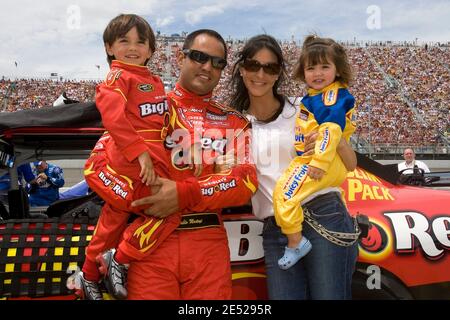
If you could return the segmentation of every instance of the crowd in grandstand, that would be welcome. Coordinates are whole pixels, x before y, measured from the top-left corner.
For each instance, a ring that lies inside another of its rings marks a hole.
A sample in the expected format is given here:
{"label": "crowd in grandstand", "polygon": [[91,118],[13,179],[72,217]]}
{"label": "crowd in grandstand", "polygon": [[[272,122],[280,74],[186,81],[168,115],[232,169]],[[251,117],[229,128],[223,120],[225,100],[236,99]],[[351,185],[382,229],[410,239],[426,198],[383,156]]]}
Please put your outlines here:
{"label": "crowd in grandstand", "polygon": [[[444,137],[448,137],[450,118],[450,51],[449,47],[408,45],[350,45],[346,46],[356,76],[350,88],[357,101],[357,115],[358,129],[354,136],[371,144],[386,143],[432,144],[444,141]],[[54,100],[63,92],[72,99],[80,101],[94,100],[96,81],[29,79],[12,80],[3,78],[0,82],[1,111],[11,111],[51,106]],[[176,56],[182,45],[182,39],[175,40],[165,37],[160,37],[157,43],[157,49],[151,60],[151,70],[161,76],[165,83],[173,84],[178,75]],[[229,63],[214,94],[219,101],[226,102],[231,90],[228,82],[231,76],[231,68],[240,50],[243,46],[243,41],[230,41],[228,43],[229,54],[228,59]],[[284,41],[282,45],[287,63],[287,74],[289,80],[301,47],[293,41]],[[283,87],[283,93],[292,97],[303,96],[306,88],[298,81],[287,81]]]}
{"label": "crowd in grandstand", "polygon": [[0,98],[7,103],[1,106],[3,111],[13,112],[14,111],[38,108],[52,105],[55,100],[65,91],[66,95],[74,100],[81,101],[93,101],[95,94],[95,86],[97,82],[93,81],[83,81],[71,80],[57,81],[49,79],[24,79],[12,80],[11,79],[0,79]]}

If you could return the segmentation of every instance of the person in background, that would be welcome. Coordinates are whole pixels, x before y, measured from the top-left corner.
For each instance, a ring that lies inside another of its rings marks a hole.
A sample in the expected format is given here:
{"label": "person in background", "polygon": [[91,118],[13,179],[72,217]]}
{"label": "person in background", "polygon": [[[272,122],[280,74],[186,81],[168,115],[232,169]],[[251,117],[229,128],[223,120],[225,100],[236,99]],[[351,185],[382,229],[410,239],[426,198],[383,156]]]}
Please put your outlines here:
{"label": "person in background", "polygon": [[430,171],[428,167],[424,162],[417,160],[415,160],[415,153],[413,149],[411,148],[406,148],[403,153],[403,158],[404,156],[405,161],[398,164],[398,171],[402,173],[403,174],[411,174],[413,173],[413,169],[416,168],[422,169],[425,173],[429,173]]}
{"label": "person in background", "polygon": [[59,188],[63,187],[65,182],[64,180],[63,169],[58,166],[48,163],[44,160],[34,161],[34,168],[33,173],[36,178],[35,183],[30,184],[30,188],[29,195],[30,206],[48,206],[55,201],[59,199]]}
{"label": "person in background", "polygon": [[[25,163],[17,166],[18,182],[19,185],[25,187],[23,180],[27,183],[31,184],[35,183],[36,179],[35,175],[33,173],[30,163]],[[0,177],[0,200],[4,203],[8,203],[8,192],[11,187],[11,178],[9,174],[10,173],[6,173]]]}
{"label": "person in background", "polygon": [[60,200],[64,200],[71,199],[88,195],[90,190],[88,185],[84,179],[83,180],[74,185],[66,190],[62,192],[60,192],[59,197]]}

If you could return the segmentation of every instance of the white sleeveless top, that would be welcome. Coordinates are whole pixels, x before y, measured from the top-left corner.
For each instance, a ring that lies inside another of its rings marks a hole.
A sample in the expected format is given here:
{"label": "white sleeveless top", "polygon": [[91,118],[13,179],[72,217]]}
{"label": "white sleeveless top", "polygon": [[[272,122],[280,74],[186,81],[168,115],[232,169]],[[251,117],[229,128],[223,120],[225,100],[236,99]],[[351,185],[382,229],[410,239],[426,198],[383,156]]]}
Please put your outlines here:
{"label": "white sleeveless top", "polygon": [[[295,140],[295,121],[299,111],[299,106],[301,98],[296,99],[290,99],[293,105],[286,101],[282,112],[277,119],[269,123],[264,123],[256,120],[254,116],[246,114],[247,119],[252,123],[252,141],[251,146],[253,159],[256,165],[258,182],[259,186],[251,201],[254,215],[261,220],[274,215],[273,206],[273,192],[277,181],[283,173],[288,167],[290,163],[296,156],[294,144]],[[302,204],[306,203],[316,197],[329,192],[340,192],[339,188],[330,187],[318,191],[302,201]]]}

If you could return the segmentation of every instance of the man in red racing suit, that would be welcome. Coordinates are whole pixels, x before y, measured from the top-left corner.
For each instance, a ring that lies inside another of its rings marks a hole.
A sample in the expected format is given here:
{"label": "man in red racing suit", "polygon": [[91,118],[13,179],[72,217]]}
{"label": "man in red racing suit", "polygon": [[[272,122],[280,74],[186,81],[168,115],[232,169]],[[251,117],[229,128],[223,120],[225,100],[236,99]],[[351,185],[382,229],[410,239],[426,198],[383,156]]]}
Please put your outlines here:
{"label": "man in red racing suit", "polygon": [[[172,150],[171,155],[172,162],[170,168],[171,176],[177,180],[192,179],[192,172],[186,163],[178,161],[186,148],[177,148],[181,141],[176,141],[173,136],[192,136],[176,132],[180,130],[197,131],[203,155],[203,168],[202,175],[198,180],[198,184],[192,183],[181,192],[178,186],[180,208],[186,207],[183,213],[180,226],[146,259],[145,251],[152,243],[146,240],[151,234],[150,222],[154,217],[139,217],[125,230],[124,239],[118,247],[136,260],[144,260],[138,263],[132,263],[128,275],[128,298],[133,299],[226,299],[231,297],[231,274],[229,262],[229,251],[226,233],[220,213],[222,208],[229,206],[239,206],[247,203],[257,187],[255,168],[250,162],[249,147],[248,121],[236,111],[227,109],[211,101],[210,95],[199,97],[185,90],[177,84],[176,89],[168,94],[172,112],[171,126],[174,130],[166,139],[166,146]],[[214,159],[231,151],[240,163],[227,172],[214,174]],[[192,273],[193,267],[179,268],[179,266],[194,264],[215,266],[212,273],[203,272],[198,274]],[[163,277],[162,267],[173,277]],[[199,199],[195,205],[193,199]],[[179,283],[183,283],[180,289]]]}
{"label": "man in red racing suit", "polygon": [[[222,208],[247,204],[257,187],[256,170],[250,160],[249,131],[249,123],[242,115],[235,111],[223,107],[211,101],[211,93],[220,78],[221,72],[213,60],[226,55],[225,43],[218,33],[208,30],[200,30],[189,34],[185,41],[184,49],[194,49],[210,58],[201,60],[184,50],[178,57],[180,68],[180,79],[174,91],[168,94],[170,105],[173,111],[171,119],[172,133],[166,139],[166,146],[172,150],[171,157],[170,175],[180,180],[193,178],[192,170],[188,170],[188,166],[179,160],[182,151],[176,147],[183,143],[180,139],[179,128],[183,128],[193,135],[202,148],[203,173],[196,183],[190,183],[182,191],[177,183],[163,179],[161,190],[147,200],[137,201],[137,204],[154,203],[146,212],[159,217],[160,212],[153,207],[160,208],[161,203],[171,202],[171,198],[176,197],[179,209],[183,209],[181,224],[151,254],[131,263],[128,272],[128,299],[230,299],[232,293],[230,256],[227,236],[220,213]],[[119,247],[131,254],[137,247],[132,243],[139,243],[142,249],[149,244],[146,240],[151,231],[145,227],[148,219],[139,215],[124,232],[124,238]],[[214,173],[215,159],[225,154],[236,156],[237,164],[225,173]]]}

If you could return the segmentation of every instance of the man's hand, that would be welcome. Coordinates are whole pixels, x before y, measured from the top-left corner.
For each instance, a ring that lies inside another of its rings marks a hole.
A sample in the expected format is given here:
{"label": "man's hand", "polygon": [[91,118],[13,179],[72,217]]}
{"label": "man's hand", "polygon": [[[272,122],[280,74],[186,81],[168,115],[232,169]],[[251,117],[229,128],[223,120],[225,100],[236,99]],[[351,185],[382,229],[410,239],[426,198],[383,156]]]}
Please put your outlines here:
{"label": "man's hand", "polygon": [[39,178],[44,181],[45,181],[49,178],[48,177],[45,173],[41,173],[38,175],[38,179]]}
{"label": "man's hand", "polygon": [[315,144],[319,134],[318,131],[313,131],[303,137],[305,138],[305,151],[303,155],[307,156],[312,155],[314,155],[315,151]]}
{"label": "man's hand", "polygon": [[139,155],[138,159],[141,169],[139,176],[141,179],[142,183],[146,184],[148,186],[151,184],[155,183],[156,177],[154,170],[153,163],[148,152],[143,152],[143,153]]}
{"label": "man's hand", "polygon": [[[160,188],[156,193],[144,198],[136,200],[132,204],[132,206],[138,206],[143,205],[152,204],[152,206],[145,210],[145,214],[157,217],[162,218],[166,217],[175,212],[179,211],[178,200],[178,196],[177,189],[175,181],[159,177],[156,182]],[[155,190],[153,187],[151,191]]]}
{"label": "man's hand", "polygon": [[41,173],[39,173],[35,181],[36,181],[37,184],[43,184],[46,180],[47,182],[48,176],[43,172]]}

